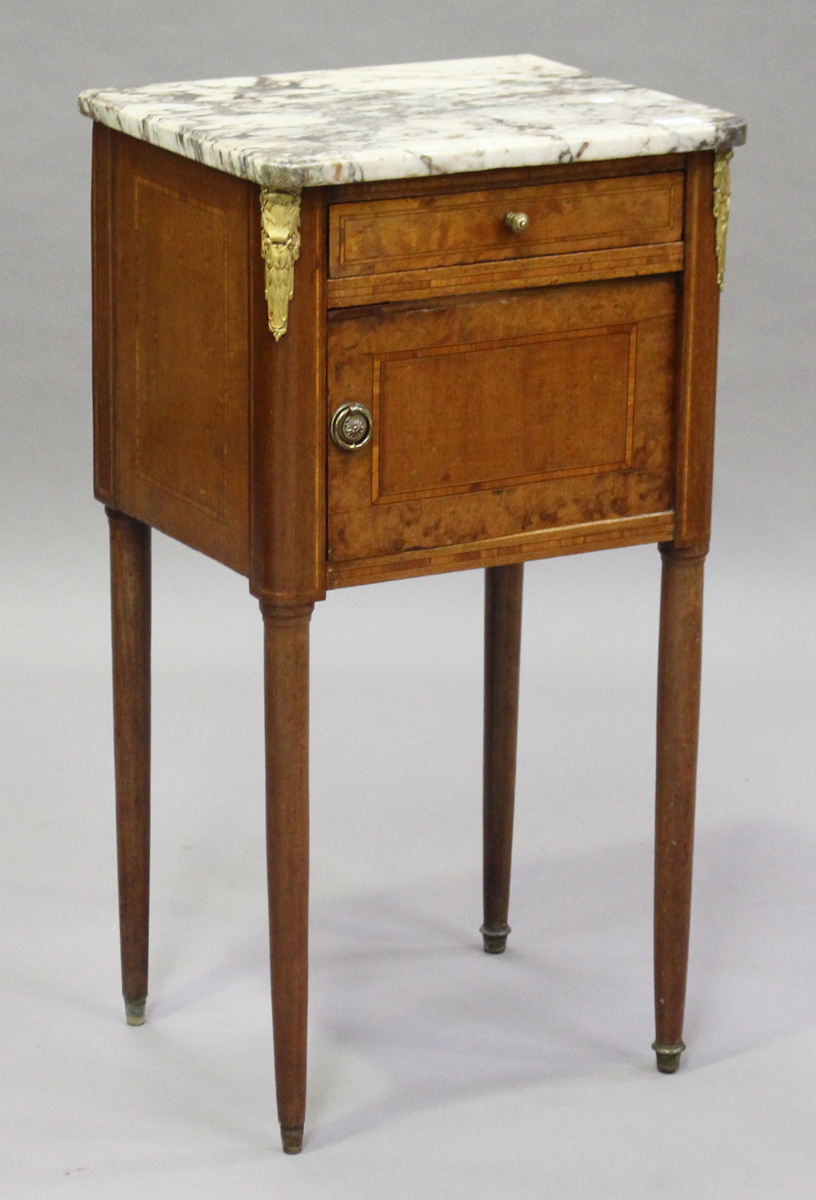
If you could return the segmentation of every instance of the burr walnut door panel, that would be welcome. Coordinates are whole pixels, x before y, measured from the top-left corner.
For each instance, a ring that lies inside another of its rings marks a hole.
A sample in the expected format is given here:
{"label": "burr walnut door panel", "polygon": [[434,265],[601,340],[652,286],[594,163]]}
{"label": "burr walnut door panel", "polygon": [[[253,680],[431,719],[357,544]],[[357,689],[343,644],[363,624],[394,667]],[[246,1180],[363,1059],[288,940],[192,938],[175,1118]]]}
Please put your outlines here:
{"label": "burr walnut door panel", "polygon": [[370,443],[351,452],[329,445],[328,482],[329,564],[509,538],[533,532],[669,512],[672,504],[671,443],[678,286],[674,276],[657,277],[526,290],[409,305],[331,312],[328,327],[328,418],[344,403],[365,403],[374,417]]}

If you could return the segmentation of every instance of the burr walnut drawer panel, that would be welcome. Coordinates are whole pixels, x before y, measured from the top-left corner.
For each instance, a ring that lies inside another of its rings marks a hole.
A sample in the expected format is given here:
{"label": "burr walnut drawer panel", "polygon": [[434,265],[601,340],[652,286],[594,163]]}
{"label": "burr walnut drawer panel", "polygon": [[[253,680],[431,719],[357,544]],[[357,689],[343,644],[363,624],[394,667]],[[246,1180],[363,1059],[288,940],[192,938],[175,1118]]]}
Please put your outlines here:
{"label": "burr walnut drawer panel", "polygon": [[[675,171],[645,175],[596,179],[487,190],[334,204],[329,209],[329,277],[335,278],[397,272],[622,247],[673,243],[682,238],[684,172]],[[525,213],[530,223],[522,232],[513,232],[506,222],[508,213]]]}
{"label": "burr walnut drawer panel", "polygon": [[678,288],[673,275],[648,278],[535,289],[331,313],[328,325],[328,396],[330,417],[343,403],[365,404],[373,416],[373,435],[367,444],[351,451],[328,445],[328,548],[330,564],[470,544],[600,522],[669,513],[672,504],[671,440]]}

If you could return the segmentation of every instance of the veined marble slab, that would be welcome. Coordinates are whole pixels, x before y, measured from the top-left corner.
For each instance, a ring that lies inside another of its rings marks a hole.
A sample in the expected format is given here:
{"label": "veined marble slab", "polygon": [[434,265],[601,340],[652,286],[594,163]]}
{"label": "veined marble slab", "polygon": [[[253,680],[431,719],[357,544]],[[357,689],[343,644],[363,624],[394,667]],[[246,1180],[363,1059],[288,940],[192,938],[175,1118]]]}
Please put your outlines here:
{"label": "veined marble slab", "polygon": [[531,55],[511,56],[164,84],[120,90],[85,90],[79,98],[80,111],[117,130],[247,180],[284,189],[505,168],[727,148],[745,142],[745,123],[734,115],[655,91],[585,74],[578,69]]}

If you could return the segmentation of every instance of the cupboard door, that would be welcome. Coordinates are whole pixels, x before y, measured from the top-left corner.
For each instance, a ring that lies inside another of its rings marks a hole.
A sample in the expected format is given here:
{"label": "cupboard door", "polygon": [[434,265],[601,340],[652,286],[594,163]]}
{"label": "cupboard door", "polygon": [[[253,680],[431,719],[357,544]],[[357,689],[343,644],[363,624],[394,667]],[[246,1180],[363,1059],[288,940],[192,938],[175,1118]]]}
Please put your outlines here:
{"label": "cupboard door", "polygon": [[350,452],[329,444],[328,481],[329,563],[478,543],[538,531],[668,512],[671,507],[671,430],[674,384],[678,282],[670,275],[446,299],[422,304],[331,312],[328,327],[328,418],[344,403],[365,404],[373,416],[373,435],[366,445]]}

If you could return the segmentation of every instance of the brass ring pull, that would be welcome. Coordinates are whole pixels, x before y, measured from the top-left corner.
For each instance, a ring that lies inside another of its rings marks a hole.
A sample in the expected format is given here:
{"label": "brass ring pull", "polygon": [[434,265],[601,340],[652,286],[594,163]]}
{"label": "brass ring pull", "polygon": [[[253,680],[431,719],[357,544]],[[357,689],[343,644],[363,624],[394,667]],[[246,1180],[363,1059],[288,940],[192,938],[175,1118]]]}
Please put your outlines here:
{"label": "brass ring pull", "polygon": [[514,233],[523,233],[529,226],[529,218],[527,214],[523,212],[508,212],[505,217],[505,225]]}
{"label": "brass ring pull", "polygon": [[347,451],[357,450],[364,446],[371,438],[373,429],[373,420],[371,412],[363,404],[349,403],[341,406],[335,413],[331,422],[330,431],[332,440],[338,448]]}

